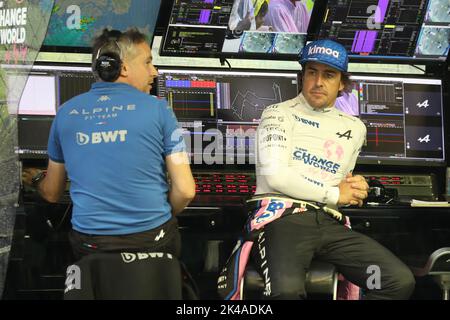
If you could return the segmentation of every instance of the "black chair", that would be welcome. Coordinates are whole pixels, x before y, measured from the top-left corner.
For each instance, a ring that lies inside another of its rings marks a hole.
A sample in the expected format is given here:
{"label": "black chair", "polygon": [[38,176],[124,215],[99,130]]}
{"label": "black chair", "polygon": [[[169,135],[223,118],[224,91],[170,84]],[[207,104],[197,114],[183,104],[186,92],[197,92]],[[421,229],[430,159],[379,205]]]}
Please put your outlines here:
{"label": "black chair", "polygon": [[[308,298],[319,299],[328,299],[337,300],[338,273],[336,267],[329,263],[316,260],[313,260],[306,275],[306,281],[305,285]],[[244,299],[257,299],[261,298],[264,287],[264,281],[260,274],[256,271],[251,262],[247,266],[241,290],[241,297]]]}
{"label": "black chair", "polygon": [[64,294],[64,300],[122,300],[126,299],[141,300],[165,300],[169,299],[182,300],[182,274],[179,262],[177,258],[167,253],[153,252],[119,252],[117,253],[99,253],[86,256],[67,268],[66,283]]}
{"label": "black chair", "polygon": [[445,247],[437,250],[432,253],[429,257],[427,262],[425,266],[421,268],[409,266],[415,276],[420,277],[430,275],[442,290],[442,294],[443,300],[450,300],[450,294],[449,296],[450,286],[450,247]]}

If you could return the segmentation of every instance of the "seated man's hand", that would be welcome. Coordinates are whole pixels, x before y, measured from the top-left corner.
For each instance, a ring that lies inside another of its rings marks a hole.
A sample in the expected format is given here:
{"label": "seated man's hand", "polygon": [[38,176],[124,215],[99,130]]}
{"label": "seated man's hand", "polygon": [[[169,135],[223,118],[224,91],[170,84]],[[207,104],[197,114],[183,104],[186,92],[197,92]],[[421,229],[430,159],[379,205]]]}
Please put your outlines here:
{"label": "seated man's hand", "polygon": [[340,194],[338,204],[341,205],[348,205],[346,204],[354,205],[363,206],[363,201],[366,197],[367,199],[369,187],[364,177],[359,175],[355,176],[348,174],[345,179],[340,182],[339,186]]}
{"label": "seated man's hand", "polygon": [[345,181],[349,183],[351,183],[353,188],[358,189],[362,191],[367,191],[369,190],[369,186],[364,177],[360,175],[352,176],[352,174],[350,173],[348,174],[347,175]]}

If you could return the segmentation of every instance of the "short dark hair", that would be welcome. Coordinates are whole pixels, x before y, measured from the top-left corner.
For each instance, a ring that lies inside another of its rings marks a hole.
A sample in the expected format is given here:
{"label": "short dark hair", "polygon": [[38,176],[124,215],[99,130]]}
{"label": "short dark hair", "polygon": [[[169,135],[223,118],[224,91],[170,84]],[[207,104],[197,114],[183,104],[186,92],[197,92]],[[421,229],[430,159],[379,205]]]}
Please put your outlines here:
{"label": "short dark hair", "polygon": [[96,58],[103,52],[115,53],[122,59],[126,56],[134,54],[134,45],[142,43],[147,41],[147,36],[141,32],[136,28],[131,28],[124,32],[117,30],[110,30],[105,28],[100,35],[93,40],[92,61],[93,70],[96,62]]}
{"label": "short dark hair", "polygon": [[341,81],[343,82],[344,86],[343,90],[339,91],[338,96],[338,97],[342,95],[343,92],[347,92],[348,93],[352,91],[353,85],[352,87],[352,82],[350,78],[350,73],[346,72],[341,72]]}
{"label": "short dark hair", "polygon": [[[337,96],[340,97],[344,92],[348,93],[352,91],[352,82],[350,79],[351,74],[347,72],[339,71],[341,74],[341,81],[343,82],[344,86],[343,90],[339,91]],[[299,71],[297,75],[297,80],[298,84],[299,92],[300,93],[302,89],[302,85],[303,71],[305,70],[306,66],[307,65],[302,64],[302,70]]]}

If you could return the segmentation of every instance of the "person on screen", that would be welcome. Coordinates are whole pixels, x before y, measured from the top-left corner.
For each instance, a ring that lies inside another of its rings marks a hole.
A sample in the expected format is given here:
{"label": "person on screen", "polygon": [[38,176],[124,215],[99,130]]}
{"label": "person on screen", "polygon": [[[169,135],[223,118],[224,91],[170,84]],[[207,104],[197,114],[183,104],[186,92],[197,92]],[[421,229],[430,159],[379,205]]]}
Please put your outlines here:
{"label": "person on screen", "polygon": [[256,135],[257,147],[256,169],[257,187],[255,195],[248,201],[250,214],[247,226],[254,234],[255,243],[252,247],[252,254],[256,267],[265,280],[264,297],[268,299],[301,299],[306,297],[305,276],[313,257],[334,264],[342,275],[363,290],[365,299],[408,299],[412,293],[416,282],[409,268],[388,250],[372,239],[350,229],[348,219],[338,211],[338,206],[356,205],[361,206],[368,195],[368,185],[363,176],[352,174],[356,160],[366,137],[366,128],[362,121],[335,109],[336,98],[341,92],[349,89],[351,84],[347,71],[348,57],[345,48],[332,40],[319,40],[310,43],[304,47],[300,60],[302,66],[301,91],[297,97],[268,107],[264,110]]}
{"label": "person on screen", "polygon": [[286,0],[271,0],[269,4],[267,15],[265,17],[265,25],[270,26],[273,31],[278,32],[306,33],[309,25],[310,15],[305,5],[302,1]]}
{"label": "person on screen", "polygon": [[53,121],[48,144],[49,163],[45,173],[36,169],[23,170],[23,180],[25,184],[34,186],[43,198],[50,202],[57,202],[66,187],[66,173],[70,181],[70,192],[73,203],[72,218],[72,228],[69,237],[76,259],[96,253],[115,252],[126,250],[169,253],[176,257],[180,255],[180,238],[175,215],[181,212],[195,195],[195,186],[188,160],[182,135],[175,116],[165,100],[159,99],[149,94],[158,72],[152,64],[151,49],[144,34],[133,28],[124,32],[106,29],[94,40],[92,62],[94,72],[98,79],[87,93],[76,96],[62,105]]}
{"label": "person on screen", "polygon": [[235,0],[230,17],[228,26],[231,31],[245,31],[249,30],[252,31],[256,30],[261,31],[269,31],[269,29],[264,27],[265,17],[268,11],[270,0]]}

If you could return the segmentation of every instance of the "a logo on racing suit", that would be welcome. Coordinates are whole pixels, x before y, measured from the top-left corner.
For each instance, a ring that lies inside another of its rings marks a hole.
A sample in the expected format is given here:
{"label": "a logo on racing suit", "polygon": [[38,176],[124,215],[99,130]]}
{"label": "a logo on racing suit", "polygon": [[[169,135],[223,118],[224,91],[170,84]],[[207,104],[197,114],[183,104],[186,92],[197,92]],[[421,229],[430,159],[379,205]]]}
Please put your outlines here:
{"label": "a logo on racing suit", "polygon": [[343,158],[344,154],[344,150],[342,146],[334,141],[332,140],[326,140],[324,144],[324,150],[327,158],[330,159],[336,159],[339,161]]}
{"label": "a logo on racing suit", "polygon": [[266,221],[272,218],[276,213],[276,211],[283,209],[285,206],[284,202],[280,201],[276,201],[272,200],[267,206],[265,210],[261,215],[256,218],[255,222],[258,224]]}
{"label": "a logo on racing suit", "polygon": [[262,142],[267,143],[265,142],[270,142],[275,141],[273,142],[280,141],[286,141],[287,139],[284,135],[280,134],[273,133],[266,135],[262,140]]}
{"label": "a logo on racing suit", "polygon": [[347,131],[343,133],[337,132],[336,134],[339,138],[343,138],[344,137],[348,140],[354,138],[351,135],[351,130],[347,130]]}
{"label": "a logo on racing suit", "polygon": [[324,158],[322,158],[312,154],[305,149],[300,148],[296,148],[296,151],[293,152],[293,160],[302,161],[306,164],[330,173],[336,174],[340,167],[340,164],[334,162]]}
{"label": "a logo on racing suit", "polygon": [[293,116],[295,120],[304,124],[307,125],[317,128],[321,127],[319,126],[321,125],[317,122],[300,117],[294,114],[293,115]]}

